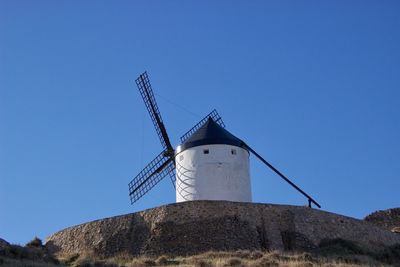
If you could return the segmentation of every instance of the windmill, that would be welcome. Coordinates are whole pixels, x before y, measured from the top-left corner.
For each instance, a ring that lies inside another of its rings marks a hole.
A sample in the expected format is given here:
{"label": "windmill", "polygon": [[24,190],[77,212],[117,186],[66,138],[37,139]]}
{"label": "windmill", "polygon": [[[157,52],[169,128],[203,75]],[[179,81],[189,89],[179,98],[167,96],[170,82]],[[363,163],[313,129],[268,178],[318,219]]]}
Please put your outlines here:
{"label": "windmill", "polygon": [[131,204],[135,203],[165,177],[169,176],[176,191],[176,202],[196,200],[225,200],[243,202],[252,202],[249,163],[250,152],[299,192],[307,198],[309,208],[313,204],[320,208],[322,207],[310,196],[274,167],[243,141],[226,130],[223,121],[215,109],[202,119],[180,138],[181,143],[175,150],[172,146],[155,99],[148,75],[145,71],[135,81],[149,113],[163,148],[162,152],[157,156],[129,183],[129,193]]}

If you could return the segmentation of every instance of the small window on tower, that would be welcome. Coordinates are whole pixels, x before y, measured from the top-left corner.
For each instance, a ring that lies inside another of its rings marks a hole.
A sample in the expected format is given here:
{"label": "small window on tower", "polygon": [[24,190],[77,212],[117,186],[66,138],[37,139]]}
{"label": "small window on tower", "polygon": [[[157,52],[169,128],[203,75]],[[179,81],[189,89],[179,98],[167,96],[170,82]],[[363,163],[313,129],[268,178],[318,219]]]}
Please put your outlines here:
{"label": "small window on tower", "polygon": [[203,152],[205,154],[209,154],[209,149],[204,149]]}
{"label": "small window on tower", "polygon": [[237,153],[236,149],[232,149],[231,152],[232,155],[236,155]]}
{"label": "small window on tower", "polygon": [[183,161],[184,157],[183,155],[180,155],[179,160],[182,161]]}

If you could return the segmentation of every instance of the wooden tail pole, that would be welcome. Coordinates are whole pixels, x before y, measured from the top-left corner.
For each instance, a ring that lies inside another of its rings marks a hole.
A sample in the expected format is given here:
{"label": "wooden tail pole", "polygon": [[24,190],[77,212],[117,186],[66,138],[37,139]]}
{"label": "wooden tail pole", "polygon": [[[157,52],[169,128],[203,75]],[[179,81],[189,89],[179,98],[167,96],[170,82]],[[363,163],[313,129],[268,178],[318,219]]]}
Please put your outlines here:
{"label": "wooden tail pole", "polygon": [[321,206],[310,196],[301,189],[295,184],[286,177],[278,170],[263,158],[255,151],[250,147],[246,144],[245,143],[245,147],[251,152],[259,159],[277,174],[288,183],[298,191],[305,196],[308,200],[308,205],[310,208],[312,203],[313,203],[319,208],[321,208]]}

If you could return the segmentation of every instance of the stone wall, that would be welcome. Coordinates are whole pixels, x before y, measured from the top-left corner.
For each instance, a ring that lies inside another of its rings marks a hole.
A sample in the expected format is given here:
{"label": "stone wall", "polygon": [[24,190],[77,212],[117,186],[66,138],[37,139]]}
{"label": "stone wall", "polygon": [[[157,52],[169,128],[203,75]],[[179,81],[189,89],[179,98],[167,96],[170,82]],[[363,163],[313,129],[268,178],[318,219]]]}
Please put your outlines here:
{"label": "stone wall", "polygon": [[221,251],[231,251],[243,249],[272,250],[309,250],[317,246],[321,240],[340,238],[353,241],[370,248],[378,248],[382,245],[392,245],[400,242],[400,236],[364,221],[323,211],[300,206],[277,205],[220,201],[193,201],[167,205],[135,213],[94,221],[65,229],[54,234],[47,239],[46,246],[51,250],[60,254],[93,253],[99,256],[106,257],[121,254],[141,255],[146,254],[159,255],[163,254],[178,255],[190,255],[212,250]]}

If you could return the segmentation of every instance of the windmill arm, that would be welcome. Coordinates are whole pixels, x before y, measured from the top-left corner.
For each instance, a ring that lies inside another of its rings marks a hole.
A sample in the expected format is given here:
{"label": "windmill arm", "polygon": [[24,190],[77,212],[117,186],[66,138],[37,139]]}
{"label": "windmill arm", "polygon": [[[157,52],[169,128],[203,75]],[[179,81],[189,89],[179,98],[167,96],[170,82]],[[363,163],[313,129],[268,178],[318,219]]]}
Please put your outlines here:
{"label": "windmill arm", "polygon": [[159,111],[148,76],[146,72],[145,72],[136,79],[136,83],[144,102],[152,120],[154,126],[161,142],[164,148],[166,148],[169,154],[173,153],[173,148],[170,141]]}
{"label": "windmill arm", "polygon": [[244,144],[244,147],[248,149],[251,152],[259,159],[277,174],[284,180],[288,183],[303,195],[308,199],[309,208],[310,206],[311,208],[311,203],[313,203],[319,208],[321,208],[321,206],[309,195],[300,188],[295,184],[291,181],[284,175],[278,170],[263,158],[254,150],[246,144]]}
{"label": "windmill arm", "polygon": [[225,128],[225,125],[217,111],[214,109],[206,116],[201,120],[194,126],[188,131],[183,135],[181,137],[181,143],[185,142],[185,141],[205,123],[207,122],[208,118],[211,118],[217,123],[224,128]]}
{"label": "windmill arm", "polygon": [[165,156],[168,151],[164,150],[141,171],[129,184],[129,193],[130,199],[132,204],[141,198],[145,194],[149,191],[166,176],[171,174],[174,170],[174,161],[172,157]]}
{"label": "windmill arm", "polygon": [[166,161],[152,173],[149,174],[147,178],[143,179],[138,179],[142,181],[133,189],[132,190],[129,194],[130,195],[132,195],[144,185],[152,178],[156,175],[160,173],[170,162],[171,161]]}

